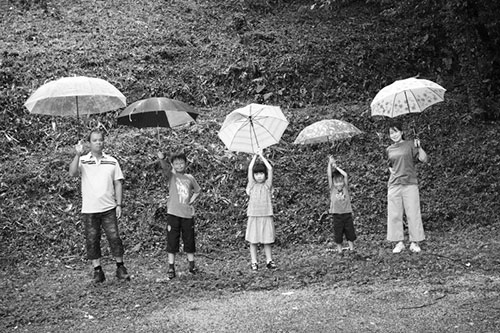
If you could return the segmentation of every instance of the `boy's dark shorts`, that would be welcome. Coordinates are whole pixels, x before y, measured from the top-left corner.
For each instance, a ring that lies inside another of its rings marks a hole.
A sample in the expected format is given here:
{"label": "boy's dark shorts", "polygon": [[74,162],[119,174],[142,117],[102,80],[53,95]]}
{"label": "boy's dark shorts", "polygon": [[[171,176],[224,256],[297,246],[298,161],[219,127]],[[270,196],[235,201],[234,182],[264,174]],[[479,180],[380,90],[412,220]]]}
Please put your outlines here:
{"label": "boy's dark shorts", "polygon": [[194,218],[183,218],[175,215],[167,214],[167,253],[178,253],[180,245],[180,237],[182,236],[184,252],[189,253],[196,253],[195,244],[195,239]]}
{"label": "boy's dark shorts", "polygon": [[345,234],[347,241],[355,241],[357,237],[356,236],[354,228],[352,213],[345,213],[343,214],[332,214],[333,218],[334,239],[335,243],[340,244],[343,242],[343,235]]}

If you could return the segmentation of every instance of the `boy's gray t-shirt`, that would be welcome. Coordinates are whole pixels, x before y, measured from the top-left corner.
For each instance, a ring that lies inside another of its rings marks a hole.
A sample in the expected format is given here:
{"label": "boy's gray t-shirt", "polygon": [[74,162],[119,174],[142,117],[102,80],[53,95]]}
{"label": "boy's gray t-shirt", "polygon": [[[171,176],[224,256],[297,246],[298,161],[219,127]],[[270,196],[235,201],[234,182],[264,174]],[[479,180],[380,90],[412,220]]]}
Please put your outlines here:
{"label": "boy's gray t-shirt", "polygon": [[169,196],[167,204],[167,212],[169,214],[184,218],[192,218],[194,214],[194,209],[189,203],[193,194],[195,193],[199,193],[201,189],[193,176],[188,174],[171,173],[169,184]]}

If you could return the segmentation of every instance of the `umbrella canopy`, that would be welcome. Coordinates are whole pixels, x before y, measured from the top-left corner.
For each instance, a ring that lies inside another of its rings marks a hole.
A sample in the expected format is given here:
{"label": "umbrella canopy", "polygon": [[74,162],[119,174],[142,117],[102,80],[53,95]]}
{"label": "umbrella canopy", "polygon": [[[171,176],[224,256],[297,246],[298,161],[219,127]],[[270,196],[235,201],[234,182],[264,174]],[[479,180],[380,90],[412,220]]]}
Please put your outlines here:
{"label": "umbrella canopy", "polygon": [[139,128],[154,127],[174,127],[194,121],[199,114],[190,106],[183,102],[163,97],[155,97],[151,98],[140,100],[133,103],[123,110],[118,117],[117,123],[120,125],[126,125]]}
{"label": "umbrella canopy", "polygon": [[80,76],[78,77],[67,77],[46,83],[37,89],[28,99],[24,104],[30,113],[58,116],[74,116],[78,117],[83,114],[90,114],[101,113],[117,109],[126,106],[126,98],[118,89],[108,82],[103,79]]}
{"label": "umbrella canopy", "polygon": [[252,103],[242,108],[232,111],[226,118],[218,134],[219,137],[224,143],[229,150],[250,153],[256,153],[258,149],[263,149],[279,142],[284,132],[288,125],[288,122],[281,110],[279,106],[275,106],[256,104]]}
{"label": "umbrella canopy", "polygon": [[371,104],[371,116],[378,115],[386,116],[392,118],[404,114],[421,112],[428,107],[439,102],[444,101],[444,94],[446,89],[431,81],[423,79],[411,78],[396,81],[380,90],[374,98]]}
{"label": "umbrella canopy", "polygon": [[293,144],[311,144],[325,142],[332,142],[349,138],[361,133],[363,132],[353,125],[344,121],[334,119],[330,120],[324,120],[316,122],[304,128],[299,134]]}

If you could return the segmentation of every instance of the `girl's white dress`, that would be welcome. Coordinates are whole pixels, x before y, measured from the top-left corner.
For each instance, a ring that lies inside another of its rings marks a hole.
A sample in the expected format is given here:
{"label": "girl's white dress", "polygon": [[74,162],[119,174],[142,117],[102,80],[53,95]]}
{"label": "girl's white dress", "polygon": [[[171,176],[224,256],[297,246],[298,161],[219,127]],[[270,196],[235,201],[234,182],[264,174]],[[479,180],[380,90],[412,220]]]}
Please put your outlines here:
{"label": "girl's white dress", "polygon": [[275,230],[271,198],[272,192],[272,185],[270,181],[266,179],[265,183],[258,183],[252,179],[247,186],[247,192],[250,197],[247,212],[248,220],[245,238],[250,243],[255,244],[259,243],[264,244],[270,244],[275,242]]}

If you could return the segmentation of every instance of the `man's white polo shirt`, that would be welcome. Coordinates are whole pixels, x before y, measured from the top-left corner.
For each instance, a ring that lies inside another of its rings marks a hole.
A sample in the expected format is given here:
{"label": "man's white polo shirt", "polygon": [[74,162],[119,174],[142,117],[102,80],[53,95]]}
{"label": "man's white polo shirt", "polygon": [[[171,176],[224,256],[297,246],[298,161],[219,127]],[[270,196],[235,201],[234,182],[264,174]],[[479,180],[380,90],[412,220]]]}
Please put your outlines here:
{"label": "man's white polo shirt", "polygon": [[79,164],[79,169],[81,174],[82,204],[82,213],[98,213],[107,211],[116,207],[114,184],[114,180],[120,180],[124,179],[122,171],[117,160],[111,156],[104,153],[99,161],[90,153],[80,157]]}

